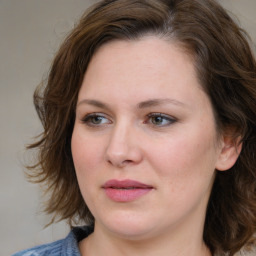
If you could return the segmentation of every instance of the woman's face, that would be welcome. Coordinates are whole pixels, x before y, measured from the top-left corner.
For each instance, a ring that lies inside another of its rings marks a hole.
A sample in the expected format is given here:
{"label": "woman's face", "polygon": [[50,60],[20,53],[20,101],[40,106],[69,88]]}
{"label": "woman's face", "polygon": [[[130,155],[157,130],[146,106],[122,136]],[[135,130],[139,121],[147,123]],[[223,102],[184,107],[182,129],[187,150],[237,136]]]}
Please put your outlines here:
{"label": "woman's face", "polygon": [[168,233],[186,232],[195,235],[195,230],[203,230],[206,207],[215,175],[215,170],[221,151],[217,137],[213,112],[209,99],[199,85],[192,59],[187,55],[175,44],[155,37],[146,37],[137,41],[115,41],[104,45],[96,53],[92,59],[86,72],[78,98],[76,118],[72,139],[72,153],[78,181],[82,195],[85,201],[95,218],[96,228],[125,237],[133,239]]}

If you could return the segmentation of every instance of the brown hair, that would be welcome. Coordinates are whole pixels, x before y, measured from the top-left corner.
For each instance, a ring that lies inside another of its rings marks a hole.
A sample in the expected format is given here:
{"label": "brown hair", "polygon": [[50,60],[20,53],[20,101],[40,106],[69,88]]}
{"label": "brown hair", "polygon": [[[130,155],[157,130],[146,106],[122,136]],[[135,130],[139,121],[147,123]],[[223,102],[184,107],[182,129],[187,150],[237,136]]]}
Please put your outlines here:
{"label": "brown hair", "polygon": [[105,0],[98,3],[89,10],[71,32],[61,46],[53,62],[46,85],[38,88],[34,95],[35,106],[43,126],[44,130],[39,140],[28,148],[39,148],[39,158],[37,164],[29,168],[30,174],[34,181],[45,183],[50,196],[46,209],[47,213],[54,213],[53,220],[67,219],[71,221],[77,219],[92,223],[94,219],[86,205],[79,190],[72,158],[70,145],[75,116],[77,96],[90,59],[98,48],[106,42],[117,39],[128,40],[136,40],[148,34],[159,36],[182,45],[194,58],[199,80],[203,88],[211,100],[215,112],[217,128],[222,132],[231,127],[234,132],[234,137],[240,136],[243,147],[240,155],[235,165],[229,171],[217,173],[208,206],[204,232],[204,240],[213,253],[233,255],[243,246],[251,241],[256,230],[256,95],[256,63],[248,44],[245,32],[237,26],[224,9],[215,0]]}

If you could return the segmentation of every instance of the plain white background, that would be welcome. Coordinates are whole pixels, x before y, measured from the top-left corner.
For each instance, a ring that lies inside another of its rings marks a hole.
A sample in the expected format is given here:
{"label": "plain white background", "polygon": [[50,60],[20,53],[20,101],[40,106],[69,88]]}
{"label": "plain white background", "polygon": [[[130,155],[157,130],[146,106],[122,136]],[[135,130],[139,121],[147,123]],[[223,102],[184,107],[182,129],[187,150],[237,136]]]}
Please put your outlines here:
{"label": "plain white background", "polygon": [[[63,222],[44,229],[44,225],[49,221],[49,217],[42,213],[40,204],[41,200],[39,186],[35,184],[31,184],[26,181],[24,175],[24,163],[31,159],[31,155],[25,154],[25,145],[31,142],[33,137],[42,130],[33,106],[32,95],[35,88],[47,74],[51,61],[58,46],[65,36],[87,7],[96,1],[90,0],[0,0],[0,169],[0,256],[9,255],[19,250],[55,240],[64,237],[68,231],[68,227]],[[256,46],[256,0],[219,0],[223,5],[237,15],[241,24],[250,34],[254,42],[253,47],[255,52]]]}

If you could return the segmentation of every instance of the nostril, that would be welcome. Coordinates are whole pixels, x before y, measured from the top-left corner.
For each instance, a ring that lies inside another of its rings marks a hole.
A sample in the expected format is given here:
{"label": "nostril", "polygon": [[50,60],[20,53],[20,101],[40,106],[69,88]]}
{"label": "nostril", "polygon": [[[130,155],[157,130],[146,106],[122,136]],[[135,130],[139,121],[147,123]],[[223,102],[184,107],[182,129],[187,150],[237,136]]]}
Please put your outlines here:
{"label": "nostril", "polygon": [[115,161],[112,159],[113,160],[109,159],[108,162],[110,164],[118,167],[121,168],[133,162],[132,160],[126,160],[122,161],[118,162],[120,161]]}
{"label": "nostril", "polygon": [[131,160],[125,160],[124,163],[130,163],[134,161]]}
{"label": "nostril", "polygon": [[124,166],[124,165],[134,162],[131,160],[126,160],[122,162],[121,165]]}

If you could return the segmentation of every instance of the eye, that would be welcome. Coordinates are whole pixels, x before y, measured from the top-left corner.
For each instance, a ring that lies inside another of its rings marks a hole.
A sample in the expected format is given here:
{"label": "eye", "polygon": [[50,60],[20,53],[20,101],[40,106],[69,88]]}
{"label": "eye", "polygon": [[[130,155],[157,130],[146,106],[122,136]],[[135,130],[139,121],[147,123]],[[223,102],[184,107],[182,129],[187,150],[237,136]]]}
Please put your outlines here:
{"label": "eye", "polygon": [[167,115],[160,113],[152,113],[148,115],[148,119],[147,119],[146,123],[149,123],[155,126],[162,127],[170,125],[174,123],[175,121],[176,123],[176,119],[168,115]]}
{"label": "eye", "polygon": [[110,120],[102,114],[98,113],[91,113],[93,114],[89,114],[85,116],[82,120],[82,122],[89,126],[99,126],[109,124],[111,123],[111,120]]}

